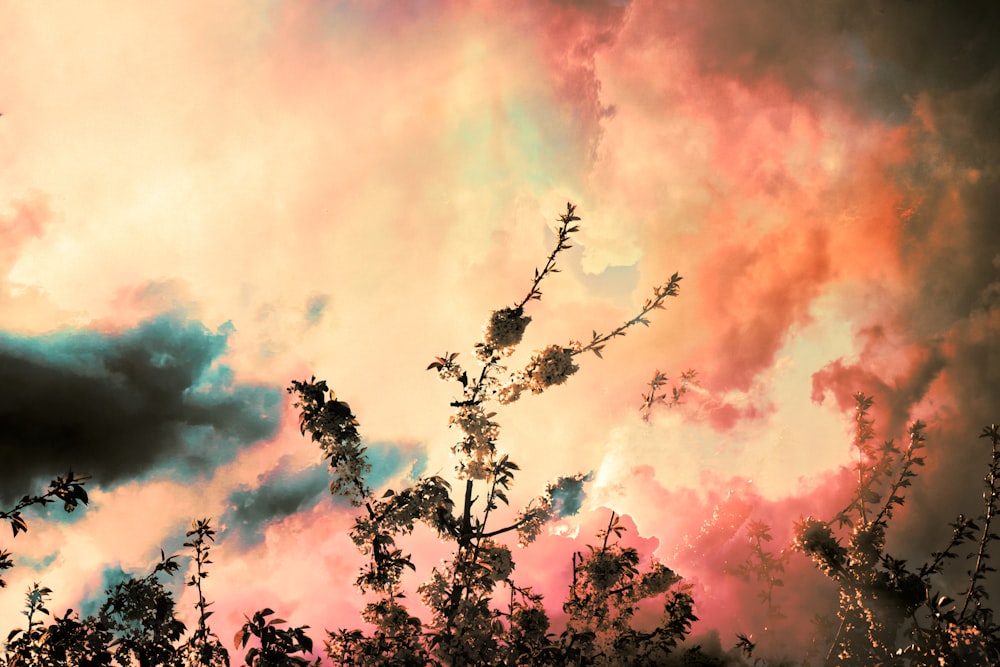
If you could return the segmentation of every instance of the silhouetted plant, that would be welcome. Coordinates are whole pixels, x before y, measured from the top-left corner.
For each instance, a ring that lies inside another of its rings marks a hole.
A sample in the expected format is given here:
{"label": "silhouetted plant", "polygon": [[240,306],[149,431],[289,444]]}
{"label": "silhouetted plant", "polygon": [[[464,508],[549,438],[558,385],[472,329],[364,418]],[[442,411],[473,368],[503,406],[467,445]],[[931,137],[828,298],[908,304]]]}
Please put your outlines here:
{"label": "silhouetted plant", "polygon": [[643,401],[640,408],[644,421],[649,421],[654,406],[663,405],[670,407],[674,407],[680,404],[692,385],[697,385],[697,373],[693,368],[681,373],[680,382],[672,386],[669,394],[660,390],[667,385],[669,378],[659,370],[654,371],[654,376],[648,384],[650,392],[641,394]]}
{"label": "silhouetted plant", "polygon": [[175,644],[183,635],[186,626],[175,617],[175,602],[170,594],[156,578],[161,571],[171,576],[179,567],[174,556],[167,557],[161,550],[161,559],[150,574],[142,578],[131,577],[107,589],[108,597],[101,607],[98,616],[100,623],[112,633],[115,661],[125,667],[136,664],[140,667],[152,667],[171,663],[176,653]]}
{"label": "silhouetted plant", "polygon": [[[588,546],[588,553],[573,553],[573,579],[569,598],[563,607],[568,616],[567,628],[561,636],[561,647],[564,651],[559,664],[617,665],[622,664],[662,664],[681,640],[689,633],[691,624],[698,619],[693,612],[694,602],[686,586],[677,587],[682,578],[654,559],[646,571],[639,571],[639,554],[634,548],[621,546],[619,541],[626,529],[620,523],[620,516],[612,512],[606,529],[597,534],[601,547]],[[661,621],[652,631],[640,631],[632,623],[640,601],[664,597]],[[570,652],[575,643],[581,648]]]}
{"label": "silhouetted plant", "polygon": [[62,617],[55,617],[46,628],[42,616],[51,616],[46,606],[51,590],[36,583],[26,593],[26,607],[24,613],[27,619],[27,629],[14,629],[8,634],[5,659],[0,663],[10,667],[111,667],[113,658],[109,646],[112,640],[111,633],[96,619],[92,618],[81,621],[76,613],[69,609]]}
{"label": "silhouetted plant", "polygon": [[[512,582],[514,564],[510,549],[496,538],[515,531],[522,546],[532,542],[551,518],[577,511],[566,502],[586,479],[583,475],[559,478],[518,513],[515,519],[495,527],[490,525],[501,505],[508,505],[508,491],[520,467],[497,448],[500,426],[488,404],[508,405],[527,393],[536,394],[563,383],[579,369],[574,359],[587,351],[599,357],[606,344],[637,324],[649,325],[648,315],[678,293],[681,277],[675,274],[646,300],[639,314],[604,335],[593,330],[589,343],[552,344],[534,353],[523,370],[509,371],[503,362],[520,342],[531,318],[524,312],[530,301],[541,299],[541,281],[558,270],[557,255],[571,247],[569,239],[578,229],[574,206],[569,203],[556,228],[557,243],[522,300],[490,314],[474,353],[481,369],[472,374],[457,361],[457,353],[444,353],[428,365],[442,380],[458,382],[462,390],[449,423],[462,433],[451,450],[458,460],[456,477],[465,484],[458,503],[451,498],[451,484],[440,476],[424,477],[403,491],[387,490],[377,499],[363,478],[369,469],[354,413],[321,380],[293,381],[290,390],[301,413],[300,429],[318,443],[332,470],[331,492],[364,509],[351,530],[351,538],[368,560],[355,582],[361,590],[378,596],[364,611],[365,620],[376,627],[372,634],[350,629],[328,634],[327,654],[339,664],[386,664],[397,654],[402,664],[437,661],[453,665],[518,664],[520,651],[555,665],[586,642],[587,631],[596,637],[579,657],[588,662],[615,649],[607,642],[664,652],[688,631],[691,618],[690,596],[674,591],[662,627],[651,633],[640,634],[627,625],[636,601],[652,594],[652,581],[663,585],[655,594],[663,593],[680,579],[664,567],[655,565],[647,582],[629,561],[633,552],[610,543],[584,561],[587,566],[617,562],[630,573],[621,590],[599,589],[586,574],[580,577],[581,586],[587,585],[585,612],[609,604],[608,615],[590,618],[596,629],[584,630],[584,610],[574,617],[573,637],[558,646],[547,639],[540,598]],[[403,607],[400,584],[403,571],[416,568],[396,540],[411,532],[420,521],[454,547],[452,558],[430,572],[430,578],[417,589],[432,618],[425,626]],[[501,583],[511,588],[506,613],[493,600]],[[656,375],[649,404],[660,402],[657,392],[665,379]],[[621,619],[606,628],[598,618]]]}
{"label": "silhouetted plant", "polygon": [[10,632],[7,638],[8,665],[44,665],[43,648],[45,637],[45,622],[39,617],[51,614],[44,605],[52,590],[35,582],[26,594],[26,604],[23,613],[27,620],[27,625],[25,629],[18,628]]}
{"label": "silhouetted plant", "polygon": [[258,646],[251,646],[246,655],[244,664],[250,667],[307,667],[311,664],[320,665],[319,658],[313,664],[306,658],[295,653],[312,653],[313,641],[304,633],[308,626],[289,628],[278,627],[287,623],[283,618],[268,618],[276,613],[268,607],[254,613],[253,617],[248,619],[235,636],[234,642],[238,648],[246,647],[252,636],[257,639]]}
{"label": "silhouetted plant", "polygon": [[223,646],[218,638],[208,625],[207,620],[214,613],[207,608],[212,604],[205,599],[202,584],[203,580],[208,577],[207,566],[213,562],[209,559],[210,543],[214,541],[216,532],[212,529],[210,519],[193,520],[191,529],[187,531],[186,536],[189,540],[182,545],[195,551],[193,561],[195,570],[185,585],[196,588],[198,599],[195,605],[198,614],[197,628],[179,650],[179,662],[186,667],[202,666],[207,667],[227,667],[230,663],[228,651]]}
{"label": "silhouetted plant", "polygon": [[[855,415],[858,482],[852,502],[829,523],[808,516],[796,525],[795,548],[810,556],[816,565],[839,585],[839,627],[826,656],[826,663],[841,665],[940,665],[995,664],[1000,658],[1000,629],[984,604],[987,594],[980,580],[991,568],[986,564],[988,544],[998,537],[989,528],[996,509],[1000,463],[997,452],[1000,439],[995,425],[984,430],[983,436],[992,438],[993,456],[987,477],[986,510],[982,518],[983,526],[973,565],[961,610],[955,610],[953,598],[935,593],[930,576],[940,571],[945,561],[956,557],[956,550],[981,530],[977,524],[960,515],[954,524],[951,541],[943,551],[933,553],[929,562],[916,570],[885,552],[886,531],[894,509],[905,502],[904,489],[910,486],[916,467],[923,465],[924,423],[917,421],[909,429],[909,446],[901,453],[890,440],[877,449],[871,446],[874,425],[868,414],[873,402],[870,397],[857,393]],[[853,526],[845,547],[834,533],[833,524]]]}
{"label": "silhouetted plant", "polygon": [[752,520],[747,523],[745,534],[751,551],[747,559],[735,567],[734,573],[747,581],[752,579],[761,587],[757,597],[766,605],[768,619],[784,618],[784,616],[774,598],[775,589],[784,586],[784,581],[780,578],[788,559],[788,553],[783,550],[776,555],[765,548],[765,544],[772,541],[770,525],[758,520]]}

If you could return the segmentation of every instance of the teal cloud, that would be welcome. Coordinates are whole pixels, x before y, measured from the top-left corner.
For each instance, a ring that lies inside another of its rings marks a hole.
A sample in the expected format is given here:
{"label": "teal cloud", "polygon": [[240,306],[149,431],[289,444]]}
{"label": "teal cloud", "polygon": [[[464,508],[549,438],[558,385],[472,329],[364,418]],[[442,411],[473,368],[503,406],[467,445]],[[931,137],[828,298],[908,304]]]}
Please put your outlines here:
{"label": "teal cloud", "polygon": [[[263,540],[262,530],[267,524],[313,507],[322,502],[333,502],[346,505],[343,500],[331,498],[329,494],[330,473],[328,467],[321,463],[302,469],[294,469],[288,456],[282,458],[274,468],[259,477],[255,486],[243,485],[233,491],[227,499],[228,509],[220,519],[220,525],[225,526],[225,539],[236,539],[244,549]],[[376,442],[367,445],[366,455],[372,467],[366,482],[377,490],[392,478],[404,473],[411,482],[424,472],[427,460],[424,448],[420,445],[385,442]]]}

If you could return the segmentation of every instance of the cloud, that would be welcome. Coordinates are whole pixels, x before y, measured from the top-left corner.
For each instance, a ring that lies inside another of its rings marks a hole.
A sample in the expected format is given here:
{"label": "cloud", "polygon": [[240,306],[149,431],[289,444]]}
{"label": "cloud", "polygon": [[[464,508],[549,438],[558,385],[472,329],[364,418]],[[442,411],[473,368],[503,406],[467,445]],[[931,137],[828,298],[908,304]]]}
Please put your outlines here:
{"label": "cloud", "polygon": [[[433,384],[415,361],[475,339],[484,313],[515,298],[548,250],[541,230],[566,197],[580,204],[585,223],[577,246],[532,311],[539,346],[618,322],[675,268],[685,276],[681,297],[667,312],[581,369],[575,383],[511,408],[504,442],[526,468],[514,494],[534,495],[557,471],[598,469],[606,443],[653,369],[699,369],[707,393],[688,396],[694,422],[629,437],[612,482],[647,489],[632,505],[675,509],[655,517],[632,512],[641,529],[672,550],[724,501],[733,474],[752,479],[765,499],[795,491],[802,473],[849,492],[835,467],[849,451],[849,419],[834,416],[858,389],[875,394],[879,431],[893,438],[913,416],[929,421],[928,463],[897,521],[905,548],[919,556],[947,541],[944,521],[977,508],[985,454],[974,437],[1000,406],[997,138],[997,9],[987,2],[964,14],[943,3],[665,2],[617,2],[356,4],[318,3],[249,9],[237,2],[194,13],[139,5],[104,15],[89,9],[2,8],[12,35],[3,45],[9,94],[0,134],[11,160],[0,223],[1,307],[9,330],[49,330],[57,322],[121,321],[120,293],[131,294],[129,317],[184,306],[204,321],[234,321],[230,375],[218,363],[223,345],[180,315],[175,338],[202,355],[162,369],[139,354],[138,371],[118,371],[129,343],[161,350],[148,321],[127,335],[77,331],[33,339],[1,338],[0,369],[8,373],[0,424],[26,414],[16,434],[32,451],[0,439],[0,479],[61,473],[67,467],[119,481],[154,470],[203,471],[274,426],[274,389],[234,385],[234,377],[283,378],[316,372],[350,400],[372,439],[445,442],[450,388]],[[284,441],[248,462],[234,483],[271,483],[239,497],[245,520],[269,537],[254,549],[277,596],[349,615],[361,598],[312,599],[318,571],[349,589],[355,566],[346,517],[315,502],[323,468],[278,467]],[[751,614],[754,590],[709,579],[717,561],[706,557],[699,581],[705,605]],[[372,477],[391,484],[423,450],[376,451]],[[256,573],[233,542],[228,588],[249,607]],[[746,548],[717,524],[702,543],[736,559]],[[822,486],[789,499],[788,511],[815,511]],[[783,530],[790,519],[748,495],[739,496]],[[67,453],[59,429],[97,432]],[[152,506],[187,492],[178,484],[156,494]],[[231,488],[214,488],[213,508],[236,497]],[[450,472],[446,445],[428,467]],[[122,540],[109,528],[101,542],[120,552]],[[666,490],[650,492],[652,471]],[[306,556],[310,566],[280,574]],[[326,553],[309,550],[325,534]]]}
{"label": "cloud", "polygon": [[993,3],[981,2],[960,9],[941,3],[908,4],[887,2],[875,3],[859,0],[797,4],[793,8],[778,0],[760,0],[735,6],[728,2],[684,3],[635,2],[647,34],[673,33],[698,56],[696,62],[703,75],[724,77],[762,88],[775,83],[801,98],[828,99],[833,95],[851,104],[858,112],[883,118],[906,119],[913,96],[926,89],[946,91],[970,87],[997,72],[998,48],[992,36],[1000,22],[1000,12]]}
{"label": "cloud", "polygon": [[820,227],[790,226],[758,238],[752,245],[743,242],[720,243],[698,271],[702,284],[701,299],[706,319],[716,322],[716,340],[706,356],[719,362],[708,361],[698,367],[704,382],[709,388],[748,390],[755,376],[771,367],[789,329],[809,318],[809,304],[819,295],[832,273],[827,247],[829,234]]}
{"label": "cloud", "polygon": [[329,297],[326,295],[314,295],[307,301],[305,319],[307,326],[315,326],[321,322],[325,311],[329,303]]}
{"label": "cloud", "polygon": [[21,284],[10,279],[10,274],[22,252],[34,241],[44,236],[53,216],[49,198],[37,192],[10,199],[9,212],[0,212],[0,238],[2,242],[0,249],[0,312],[4,313],[6,327],[16,327],[20,329],[38,329],[40,323],[53,316],[53,308],[45,294],[33,286]]}
{"label": "cloud", "polygon": [[[276,466],[258,476],[254,485],[242,484],[230,493],[227,500],[228,510],[220,519],[220,525],[226,526],[226,540],[232,533],[244,548],[257,544],[263,537],[263,527],[272,522],[309,509],[322,501],[329,491],[330,473],[327,466],[321,464],[297,469],[291,457],[286,455],[279,460]],[[378,442],[366,444],[366,457],[372,468],[365,480],[375,490],[403,472],[409,481],[415,480],[425,469],[426,456],[422,447],[412,444]],[[341,501],[340,505],[346,507],[348,503]]]}
{"label": "cloud", "polygon": [[4,245],[0,252],[0,272],[6,274],[17,257],[19,249],[32,239],[40,237],[51,215],[51,211],[47,199],[40,195],[36,194],[30,197],[14,199],[10,205],[10,213],[0,216],[0,235],[4,240]]}
{"label": "cloud", "polygon": [[221,517],[220,522],[226,529],[226,539],[236,535],[244,549],[260,541],[264,537],[259,527],[274,520],[283,518],[309,507],[320,498],[329,487],[329,472],[325,466],[318,465],[299,470],[292,469],[290,459],[286,456],[280,460],[275,468],[261,475],[253,486],[242,485],[231,492],[227,500],[230,509]]}
{"label": "cloud", "polygon": [[83,618],[97,615],[107,598],[106,593],[115,586],[128,580],[135,575],[125,571],[120,564],[112,564],[104,567],[101,572],[99,584],[91,590],[86,593],[79,603],[79,614]]}
{"label": "cloud", "polygon": [[273,387],[233,385],[223,366],[213,365],[226,349],[226,336],[177,315],[163,315],[124,332],[112,333],[74,329],[33,337],[0,333],[0,480],[6,500],[28,491],[40,480],[71,470],[92,476],[96,484],[107,485],[159,470],[188,475],[207,474],[246,445],[272,436],[276,432],[281,392]]}

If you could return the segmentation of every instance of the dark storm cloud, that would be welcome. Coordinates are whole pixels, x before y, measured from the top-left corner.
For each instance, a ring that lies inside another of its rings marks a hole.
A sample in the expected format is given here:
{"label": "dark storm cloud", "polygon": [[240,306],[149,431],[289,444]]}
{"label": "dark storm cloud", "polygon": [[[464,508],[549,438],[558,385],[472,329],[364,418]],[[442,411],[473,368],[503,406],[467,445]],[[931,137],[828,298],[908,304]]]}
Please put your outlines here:
{"label": "dark storm cloud", "polygon": [[[895,59],[909,74],[916,108],[927,118],[914,120],[913,161],[898,174],[901,184],[920,197],[913,216],[904,224],[901,256],[913,275],[913,296],[901,309],[897,328],[909,332],[911,343],[929,348],[939,345],[943,356],[942,378],[950,394],[950,403],[937,410],[929,424],[928,466],[914,494],[914,502],[901,527],[909,544],[939,548],[948,533],[943,526],[961,512],[973,517],[983,511],[982,482],[988,461],[988,447],[976,438],[984,425],[1000,421],[1000,300],[996,299],[1000,282],[1000,133],[996,119],[1000,113],[1000,61],[997,55],[998,5],[972,13],[955,10],[955,5],[935,2],[929,10],[918,5],[927,22],[900,19],[900,30],[915,40],[913,45],[901,38],[884,40],[882,53]],[[995,576],[990,584],[995,591],[1000,581]],[[922,39],[927,46],[922,50],[915,44]]]}
{"label": "dark storm cloud", "polygon": [[703,72],[729,76],[749,84],[772,79],[786,86],[796,95],[815,95],[857,103],[859,112],[905,113],[916,94],[929,89],[937,91],[965,90],[996,73],[1000,46],[994,37],[1000,24],[1000,4],[986,0],[975,2],[907,2],[900,0],[818,0],[814,2],[786,2],[782,0],[759,0],[735,3],[722,0],[708,3],[662,3],[662,26],[683,26],[683,39],[690,39]]}
{"label": "dark storm cloud", "polygon": [[69,330],[38,338],[0,334],[0,498],[7,501],[29,491],[42,481],[70,470],[91,475],[94,483],[106,485],[157,470],[169,470],[186,475],[204,473],[233,456],[242,445],[269,437],[276,432],[281,394],[278,388],[232,385],[228,369],[212,365],[226,348],[226,336],[177,315],[163,315],[122,333],[107,334],[84,330]]}

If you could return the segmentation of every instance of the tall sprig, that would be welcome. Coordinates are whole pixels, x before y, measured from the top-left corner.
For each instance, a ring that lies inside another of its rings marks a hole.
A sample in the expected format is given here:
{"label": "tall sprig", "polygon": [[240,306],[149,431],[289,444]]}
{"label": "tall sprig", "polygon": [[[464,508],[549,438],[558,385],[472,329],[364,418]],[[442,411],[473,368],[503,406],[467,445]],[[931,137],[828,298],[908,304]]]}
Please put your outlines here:
{"label": "tall sprig", "polygon": [[978,609],[982,602],[988,595],[980,581],[989,573],[997,570],[986,562],[990,556],[988,548],[991,541],[1000,539],[998,535],[992,531],[992,521],[996,515],[1000,498],[1000,425],[995,423],[983,429],[980,438],[989,438],[992,446],[991,463],[985,480],[987,488],[983,495],[985,506],[981,536],[976,554],[974,567],[969,571],[970,582],[960,615],[964,617],[971,603]]}
{"label": "tall sprig", "polygon": [[210,519],[193,520],[191,527],[186,533],[188,540],[183,546],[193,549],[195,570],[186,583],[187,586],[196,588],[198,598],[195,607],[199,613],[197,627],[185,646],[189,664],[209,666],[229,664],[228,652],[208,625],[207,620],[214,612],[207,610],[212,603],[206,600],[203,589],[203,580],[208,577],[207,566],[213,562],[209,559],[210,543],[214,542],[216,531],[212,528]]}

